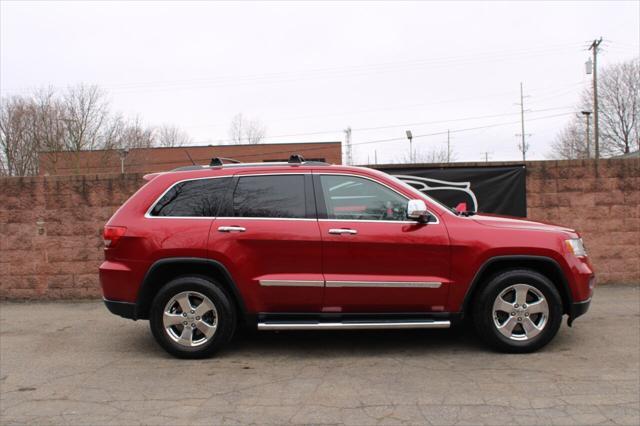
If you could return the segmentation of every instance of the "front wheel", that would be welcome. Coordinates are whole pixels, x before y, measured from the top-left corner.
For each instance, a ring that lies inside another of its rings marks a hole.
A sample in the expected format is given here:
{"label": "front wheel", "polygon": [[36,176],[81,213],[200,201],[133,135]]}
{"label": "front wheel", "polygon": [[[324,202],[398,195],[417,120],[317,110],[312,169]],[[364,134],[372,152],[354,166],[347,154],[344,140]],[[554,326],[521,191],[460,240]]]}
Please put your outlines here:
{"label": "front wheel", "polygon": [[556,288],[546,276],[530,270],[510,270],[494,276],[478,295],[474,309],[474,324],[481,337],[492,346],[500,351],[516,353],[532,352],[544,346],[556,335],[562,320],[562,300]]}
{"label": "front wheel", "polygon": [[229,341],[233,334],[236,323],[236,317],[233,305],[227,296],[216,283],[202,277],[194,276],[188,276],[174,279],[163,287],[158,293],[153,301],[150,314],[150,328],[156,340],[166,351],[175,356],[183,358],[203,358],[211,355]]}

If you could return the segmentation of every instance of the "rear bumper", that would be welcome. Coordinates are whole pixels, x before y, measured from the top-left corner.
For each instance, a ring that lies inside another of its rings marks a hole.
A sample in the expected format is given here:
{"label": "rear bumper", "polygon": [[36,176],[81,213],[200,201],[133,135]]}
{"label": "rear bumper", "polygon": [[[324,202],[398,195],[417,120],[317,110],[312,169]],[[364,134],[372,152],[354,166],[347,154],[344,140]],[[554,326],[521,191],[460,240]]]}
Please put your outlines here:
{"label": "rear bumper", "polygon": [[106,306],[109,311],[114,314],[120,316],[124,318],[135,320],[137,319],[136,310],[136,304],[128,302],[115,301],[106,299],[103,300]]}
{"label": "rear bumper", "polygon": [[588,311],[591,301],[590,297],[588,300],[580,302],[572,303],[570,307],[568,323],[569,326],[572,326],[573,321],[578,317],[584,314]]}

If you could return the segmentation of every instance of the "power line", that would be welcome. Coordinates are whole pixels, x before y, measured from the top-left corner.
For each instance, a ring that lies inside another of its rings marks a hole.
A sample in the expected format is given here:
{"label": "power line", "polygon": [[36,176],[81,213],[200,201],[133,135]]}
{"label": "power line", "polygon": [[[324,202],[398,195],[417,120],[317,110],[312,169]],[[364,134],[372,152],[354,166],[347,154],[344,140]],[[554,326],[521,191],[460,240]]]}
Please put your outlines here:
{"label": "power line", "polygon": [[[568,43],[556,45],[535,47],[527,49],[498,51],[419,60],[379,63],[303,70],[243,75],[221,75],[213,77],[186,79],[181,80],[147,81],[133,83],[105,85],[105,88],[118,92],[153,91],[164,91],[182,88],[196,88],[228,86],[235,82],[236,84],[257,83],[283,83],[314,78],[350,76],[393,71],[400,71],[413,68],[461,65],[469,62],[488,61],[492,62],[525,56],[536,56],[563,53],[567,50],[572,50],[581,43]],[[31,88],[20,88],[10,92],[20,92],[33,90]]]}
{"label": "power line", "polygon": [[[295,120],[314,119],[331,116],[343,116],[351,114],[355,114],[377,112],[390,110],[399,111],[429,106],[440,105],[450,103],[456,103],[466,101],[485,100],[489,98],[495,98],[513,95],[513,91],[495,92],[495,91],[471,97],[456,98],[424,103],[404,105],[399,105],[360,110],[340,111],[336,111],[326,114],[318,114],[302,116],[284,117],[269,121],[274,122],[285,121],[289,122]],[[192,125],[182,126],[185,128],[195,128],[218,127],[226,126],[227,124],[218,123],[220,124],[202,125]],[[558,93],[558,87],[551,88],[547,87],[540,89],[532,89],[537,93],[544,93],[550,91],[553,93]],[[581,86],[585,83],[582,81],[579,82],[569,83],[561,85],[561,90],[566,90],[567,87]],[[543,96],[535,99],[547,99],[548,96]],[[332,133],[335,131],[329,131],[325,133]],[[571,88],[568,92],[574,91]],[[529,89],[530,93],[533,90]]]}
{"label": "power line", "polygon": [[[470,121],[484,119],[501,117],[520,114],[519,112],[511,112],[505,113],[450,119],[397,124],[382,126],[355,128],[350,129],[353,131],[371,131],[405,127],[410,126],[414,127],[427,125],[448,123],[453,122]],[[273,139],[290,137],[319,135],[328,134],[337,134],[345,131],[344,130],[334,129],[332,130],[316,131],[310,132],[294,133],[266,136],[262,139]],[[573,106],[566,106],[564,107],[558,107],[533,110],[527,111],[530,113],[536,113],[561,110],[573,109]],[[217,142],[233,142],[233,139],[226,138],[228,139],[216,139]],[[202,141],[198,143],[207,143]]]}
{"label": "power line", "polygon": [[[417,135],[413,135],[413,138],[420,138],[436,136],[447,134],[448,131],[451,133],[458,133],[497,127],[516,124],[520,121],[511,121],[488,125],[457,129],[439,132],[428,133]],[[353,146],[358,145],[365,145],[398,141],[402,140],[402,141],[406,140],[406,136],[404,137],[398,137],[365,141],[350,144]],[[536,121],[564,116],[574,114],[570,112],[534,118],[528,121]],[[280,151],[272,151],[268,153],[269,155],[276,154],[280,154],[287,155],[291,154],[291,150],[282,150]],[[235,159],[254,157],[257,155],[255,154],[242,154],[234,156]],[[314,147],[312,148],[303,148],[304,152],[327,149],[324,147]],[[191,148],[206,147],[210,145],[195,145],[191,146],[181,147],[186,149]],[[165,164],[175,164],[177,161],[165,161],[163,162],[153,163],[158,165]],[[143,163],[138,164],[132,164],[129,166],[138,165],[142,165]],[[212,148],[216,147],[210,146]]]}

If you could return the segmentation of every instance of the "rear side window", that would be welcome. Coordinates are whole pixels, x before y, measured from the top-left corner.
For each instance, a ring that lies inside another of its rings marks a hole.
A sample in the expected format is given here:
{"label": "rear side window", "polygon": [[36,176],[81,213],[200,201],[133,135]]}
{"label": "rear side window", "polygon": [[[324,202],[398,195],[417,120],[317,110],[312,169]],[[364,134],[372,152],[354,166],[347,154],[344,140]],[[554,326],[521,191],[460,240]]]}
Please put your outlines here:
{"label": "rear side window", "polygon": [[176,184],[165,194],[161,198],[152,209],[151,216],[196,217],[215,217],[224,198],[225,191],[231,179],[229,176],[224,178],[216,178],[192,180],[181,182]]}
{"label": "rear side window", "polygon": [[234,217],[296,218],[306,218],[304,175],[272,175],[270,176],[252,176],[240,177],[236,188],[234,192],[232,209]]}

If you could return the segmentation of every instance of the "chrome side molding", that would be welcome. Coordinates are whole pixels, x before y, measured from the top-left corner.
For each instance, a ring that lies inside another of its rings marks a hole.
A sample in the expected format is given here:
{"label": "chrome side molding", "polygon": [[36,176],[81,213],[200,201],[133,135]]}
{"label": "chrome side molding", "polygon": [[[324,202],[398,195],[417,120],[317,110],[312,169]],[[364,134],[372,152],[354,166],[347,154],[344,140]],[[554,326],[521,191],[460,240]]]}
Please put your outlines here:
{"label": "chrome side molding", "polygon": [[336,322],[258,322],[258,330],[364,330],[407,329],[445,329],[450,327],[450,321],[446,320],[440,320],[436,321],[364,321],[358,322],[354,321]]}
{"label": "chrome side molding", "polygon": [[326,281],[326,287],[365,287],[388,288],[440,288],[442,284],[441,282],[408,282],[386,281]]}
{"label": "chrome side molding", "polygon": [[324,287],[324,281],[306,280],[260,280],[259,282],[260,286],[265,286],[288,287]]}
{"label": "chrome side molding", "polygon": [[322,287],[324,286],[332,288],[351,287],[387,288],[421,288],[436,289],[441,287],[442,283],[433,281],[434,282],[427,281],[423,282],[417,281],[413,282],[391,281],[333,281],[311,280],[259,280],[260,286],[289,287]]}

